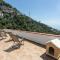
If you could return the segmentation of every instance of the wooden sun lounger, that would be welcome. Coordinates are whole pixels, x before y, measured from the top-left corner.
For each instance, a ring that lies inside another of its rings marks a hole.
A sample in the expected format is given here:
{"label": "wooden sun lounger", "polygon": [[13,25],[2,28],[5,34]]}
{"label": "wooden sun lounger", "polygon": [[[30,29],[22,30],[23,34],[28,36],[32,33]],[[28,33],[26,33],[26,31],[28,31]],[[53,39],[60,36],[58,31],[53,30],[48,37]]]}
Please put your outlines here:
{"label": "wooden sun lounger", "polygon": [[1,32],[1,36],[4,38],[8,37],[6,36],[8,35],[4,32]]}
{"label": "wooden sun lounger", "polygon": [[8,32],[8,33],[12,39],[9,41],[13,41],[14,43],[17,42],[18,44],[22,44],[23,40],[24,39],[20,39],[17,35],[14,35],[10,32]]}
{"label": "wooden sun lounger", "polygon": [[0,31],[0,40],[2,40],[6,38],[7,36],[6,32],[5,32],[1,30]]}

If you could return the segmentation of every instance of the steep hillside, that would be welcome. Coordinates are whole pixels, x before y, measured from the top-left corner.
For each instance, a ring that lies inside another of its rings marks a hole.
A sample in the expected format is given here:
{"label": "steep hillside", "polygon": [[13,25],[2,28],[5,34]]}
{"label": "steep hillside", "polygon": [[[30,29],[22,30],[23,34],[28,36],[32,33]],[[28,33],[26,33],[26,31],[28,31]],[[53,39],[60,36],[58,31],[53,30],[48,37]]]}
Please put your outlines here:
{"label": "steep hillside", "polygon": [[41,32],[50,33],[56,34],[60,34],[60,32],[58,30],[54,29],[53,28],[46,25],[42,23],[38,22],[37,22],[31,18],[23,14],[15,8],[14,8],[9,4],[3,1],[4,2],[0,2],[0,27],[1,29],[5,28],[10,29],[19,29],[29,31]]}

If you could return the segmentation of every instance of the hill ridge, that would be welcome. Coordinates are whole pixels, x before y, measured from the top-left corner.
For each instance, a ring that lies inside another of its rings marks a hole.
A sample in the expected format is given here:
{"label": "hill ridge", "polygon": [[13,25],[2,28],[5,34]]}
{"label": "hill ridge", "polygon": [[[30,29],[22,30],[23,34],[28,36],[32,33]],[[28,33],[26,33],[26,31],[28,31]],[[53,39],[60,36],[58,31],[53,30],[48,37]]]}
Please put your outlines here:
{"label": "hill ridge", "polygon": [[29,31],[36,32],[50,33],[55,34],[60,34],[60,30],[59,32],[58,30],[48,26],[47,25],[40,22],[35,21],[35,20],[30,17],[23,14],[15,8],[14,8],[9,4],[3,1],[3,2],[0,3],[0,28],[3,29],[17,29]]}

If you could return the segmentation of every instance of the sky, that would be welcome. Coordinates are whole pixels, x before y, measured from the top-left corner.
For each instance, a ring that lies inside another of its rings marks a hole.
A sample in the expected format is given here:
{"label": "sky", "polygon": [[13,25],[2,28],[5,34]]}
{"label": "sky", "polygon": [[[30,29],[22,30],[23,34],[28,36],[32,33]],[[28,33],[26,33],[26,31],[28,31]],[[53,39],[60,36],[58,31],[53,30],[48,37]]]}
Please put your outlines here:
{"label": "sky", "polygon": [[18,10],[24,14],[26,14],[26,15],[31,17],[32,18],[37,21],[39,21],[48,25],[56,29],[59,29],[60,31],[60,0],[3,0],[10,4],[14,7],[18,9]]}

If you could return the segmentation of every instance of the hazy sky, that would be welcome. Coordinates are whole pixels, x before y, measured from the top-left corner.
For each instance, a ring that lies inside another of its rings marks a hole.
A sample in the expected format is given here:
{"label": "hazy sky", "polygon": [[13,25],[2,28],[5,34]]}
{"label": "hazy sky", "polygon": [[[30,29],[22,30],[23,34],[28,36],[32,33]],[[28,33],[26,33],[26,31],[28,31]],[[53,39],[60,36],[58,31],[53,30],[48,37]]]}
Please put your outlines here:
{"label": "hazy sky", "polygon": [[29,15],[29,10],[30,12],[30,16],[34,19],[38,21],[40,21],[55,28],[60,29],[60,0],[4,0],[7,2],[11,4],[12,6],[17,8],[18,10],[27,15]]}

